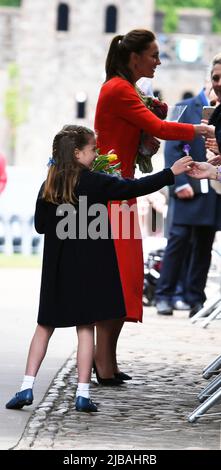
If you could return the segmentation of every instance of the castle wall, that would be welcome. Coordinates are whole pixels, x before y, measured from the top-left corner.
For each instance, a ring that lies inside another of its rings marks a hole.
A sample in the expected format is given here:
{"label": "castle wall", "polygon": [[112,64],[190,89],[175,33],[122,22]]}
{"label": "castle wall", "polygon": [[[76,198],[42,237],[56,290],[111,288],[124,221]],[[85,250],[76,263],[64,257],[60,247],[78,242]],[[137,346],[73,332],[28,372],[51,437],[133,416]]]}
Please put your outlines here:
{"label": "castle wall", "polygon": [[4,152],[3,153],[8,156],[9,154],[8,136],[9,138],[7,121],[5,118],[5,94],[8,86],[7,75],[7,68],[8,64],[15,61],[17,56],[18,32],[18,27],[20,19],[20,13],[21,13],[19,8],[14,8],[0,7],[0,124],[0,152]]}
{"label": "castle wall", "polygon": [[7,63],[15,60],[17,54],[18,34],[18,25],[20,21],[20,17],[21,13],[20,8],[14,8],[0,7],[0,69],[2,69],[5,65]]}
{"label": "castle wall", "polygon": [[[153,21],[153,0],[148,0],[138,3],[133,0],[116,0],[112,2],[105,0],[85,0],[79,3],[74,0],[66,2],[70,8],[70,14],[69,31],[65,32],[56,31],[56,18],[59,1],[55,0],[50,1],[50,8],[45,8],[45,0],[39,0],[35,3],[31,0],[23,0],[20,28],[20,38],[18,52],[18,63],[21,71],[23,87],[26,86],[29,90],[29,107],[28,122],[20,127],[18,134],[18,142],[16,156],[16,163],[21,164],[29,164],[39,165],[39,162],[45,162],[50,157],[52,137],[66,123],[82,123],[93,128],[94,113],[99,90],[104,78],[104,67],[105,59],[111,38],[116,34],[122,34],[134,28],[140,27],[151,28]],[[118,12],[117,32],[113,34],[104,33],[105,15],[105,9],[109,4],[114,4]],[[85,120],[76,119],[76,96],[83,91],[87,96],[86,108],[87,116]]]}
{"label": "castle wall", "polygon": [[[0,99],[0,117],[1,121],[0,132],[1,151],[9,155],[8,145],[10,136],[8,123],[4,117],[3,105],[5,92],[7,88],[7,67],[9,63],[16,61],[20,72],[19,84],[22,96],[27,97],[27,108],[26,121],[18,127],[16,150],[14,164],[34,166],[45,165],[51,153],[51,145],[54,134],[66,123],[78,123],[93,127],[95,108],[100,87],[104,79],[104,69],[105,59],[111,39],[116,34],[123,34],[134,28],[153,28],[154,10],[154,0],[86,0],[80,1],[70,0],[66,2],[70,10],[68,31],[56,31],[58,0],[23,0],[21,8],[0,8]],[[203,85],[207,66],[214,54],[221,51],[221,35],[162,35],[158,37],[162,54],[162,65],[158,68],[153,81],[153,88],[161,91],[163,99],[171,105],[182,98],[184,91],[191,91],[196,94]],[[177,55],[177,45],[181,39],[185,38],[199,41],[201,53],[196,63],[183,63]],[[105,11],[108,5],[115,5],[117,9],[117,33],[104,33]],[[86,119],[76,119],[77,97],[82,91],[86,96]]]}

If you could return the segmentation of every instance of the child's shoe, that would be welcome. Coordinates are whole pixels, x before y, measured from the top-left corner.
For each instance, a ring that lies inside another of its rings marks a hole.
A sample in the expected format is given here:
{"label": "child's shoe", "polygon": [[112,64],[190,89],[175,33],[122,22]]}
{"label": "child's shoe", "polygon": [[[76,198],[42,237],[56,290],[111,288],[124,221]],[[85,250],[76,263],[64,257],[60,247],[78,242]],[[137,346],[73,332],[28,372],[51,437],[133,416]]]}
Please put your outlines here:
{"label": "child's shoe", "polygon": [[6,404],[6,408],[9,409],[21,409],[24,405],[28,406],[32,404],[33,400],[33,393],[32,389],[27,389],[16,393],[16,395]]}
{"label": "child's shoe", "polygon": [[93,403],[91,399],[80,396],[79,396],[76,398],[75,407],[77,411],[88,412],[96,412],[98,411],[97,406]]}

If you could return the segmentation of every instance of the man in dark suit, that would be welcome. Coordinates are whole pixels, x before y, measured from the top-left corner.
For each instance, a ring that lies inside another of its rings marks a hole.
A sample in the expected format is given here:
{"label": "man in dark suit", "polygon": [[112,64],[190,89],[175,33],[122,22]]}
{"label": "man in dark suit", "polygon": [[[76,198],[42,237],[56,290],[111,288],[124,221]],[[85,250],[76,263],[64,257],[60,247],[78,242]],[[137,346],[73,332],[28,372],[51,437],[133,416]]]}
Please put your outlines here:
{"label": "man in dark suit", "polygon": [[[206,297],[204,291],[211,259],[211,252],[216,230],[221,229],[219,218],[221,210],[221,198],[210,186],[208,180],[196,180],[184,174],[175,178],[175,184],[170,191],[170,204],[172,208],[172,219],[160,277],[156,290],[156,306],[158,314],[167,315],[172,315],[173,311],[172,301],[177,282],[180,277],[184,259],[188,256],[188,261],[186,269],[186,274],[183,279],[184,285],[184,299],[191,306],[190,316],[194,315],[202,307]],[[206,161],[206,151],[203,137],[198,137],[193,142],[178,141],[167,141],[165,148],[165,165],[170,166],[176,160],[185,154],[183,145],[190,144],[189,153],[195,161]],[[179,103],[187,106],[180,120],[187,123],[200,123],[202,116],[202,109],[209,104],[205,88],[195,97],[184,100]]]}

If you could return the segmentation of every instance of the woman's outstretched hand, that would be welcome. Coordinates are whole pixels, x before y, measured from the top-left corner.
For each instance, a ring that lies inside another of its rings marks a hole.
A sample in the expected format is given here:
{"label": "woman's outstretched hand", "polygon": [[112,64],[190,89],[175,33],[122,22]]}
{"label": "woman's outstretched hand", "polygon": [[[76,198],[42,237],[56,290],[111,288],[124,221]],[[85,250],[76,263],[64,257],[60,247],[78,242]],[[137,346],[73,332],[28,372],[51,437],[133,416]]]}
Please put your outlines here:
{"label": "woman's outstretched hand", "polygon": [[190,156],[186,156],[179,159],[172,165],[171,169],[175,176],[176,176],[183,173],[188,171],[191,169],[191,165],[193,162],[192,157]]}
{"label": "woman's outstretched hand", "polygon": [[207,138],[214,138],[215,136],[215,127],[212,125],[208,125],[203,123],[201,124],[195,124],[194,126],[195,132],[195,136],[201,136]]}
{"label": "woman's outstretched hand", "polygon": [[187,171],[187,174],[192,177],[198,179],[202,179],[206,178],[211,179],[216,179],[217,174],[216,167],[215,167],[209,163],[205,162],[193,162],[189,171]]}
{"label": "woman's outstretched hand", "polygon": [[217,165],[221,165],[221,155],[213,155],[212,157],[208,158],[208,163],[210,163],[210,164],[215,166]]}

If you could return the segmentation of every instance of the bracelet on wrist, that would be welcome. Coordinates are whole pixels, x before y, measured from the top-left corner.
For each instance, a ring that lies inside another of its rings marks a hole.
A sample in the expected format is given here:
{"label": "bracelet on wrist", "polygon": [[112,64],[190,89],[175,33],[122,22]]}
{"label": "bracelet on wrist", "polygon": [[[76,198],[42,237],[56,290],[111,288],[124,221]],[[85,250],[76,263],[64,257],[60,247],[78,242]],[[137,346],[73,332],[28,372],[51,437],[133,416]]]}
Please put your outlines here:
{"label": "bracelet on wrist", "polygon": [[220,165],[216,167],[216,181],[217,179],[220,183],[221,181],[221,165]]}

